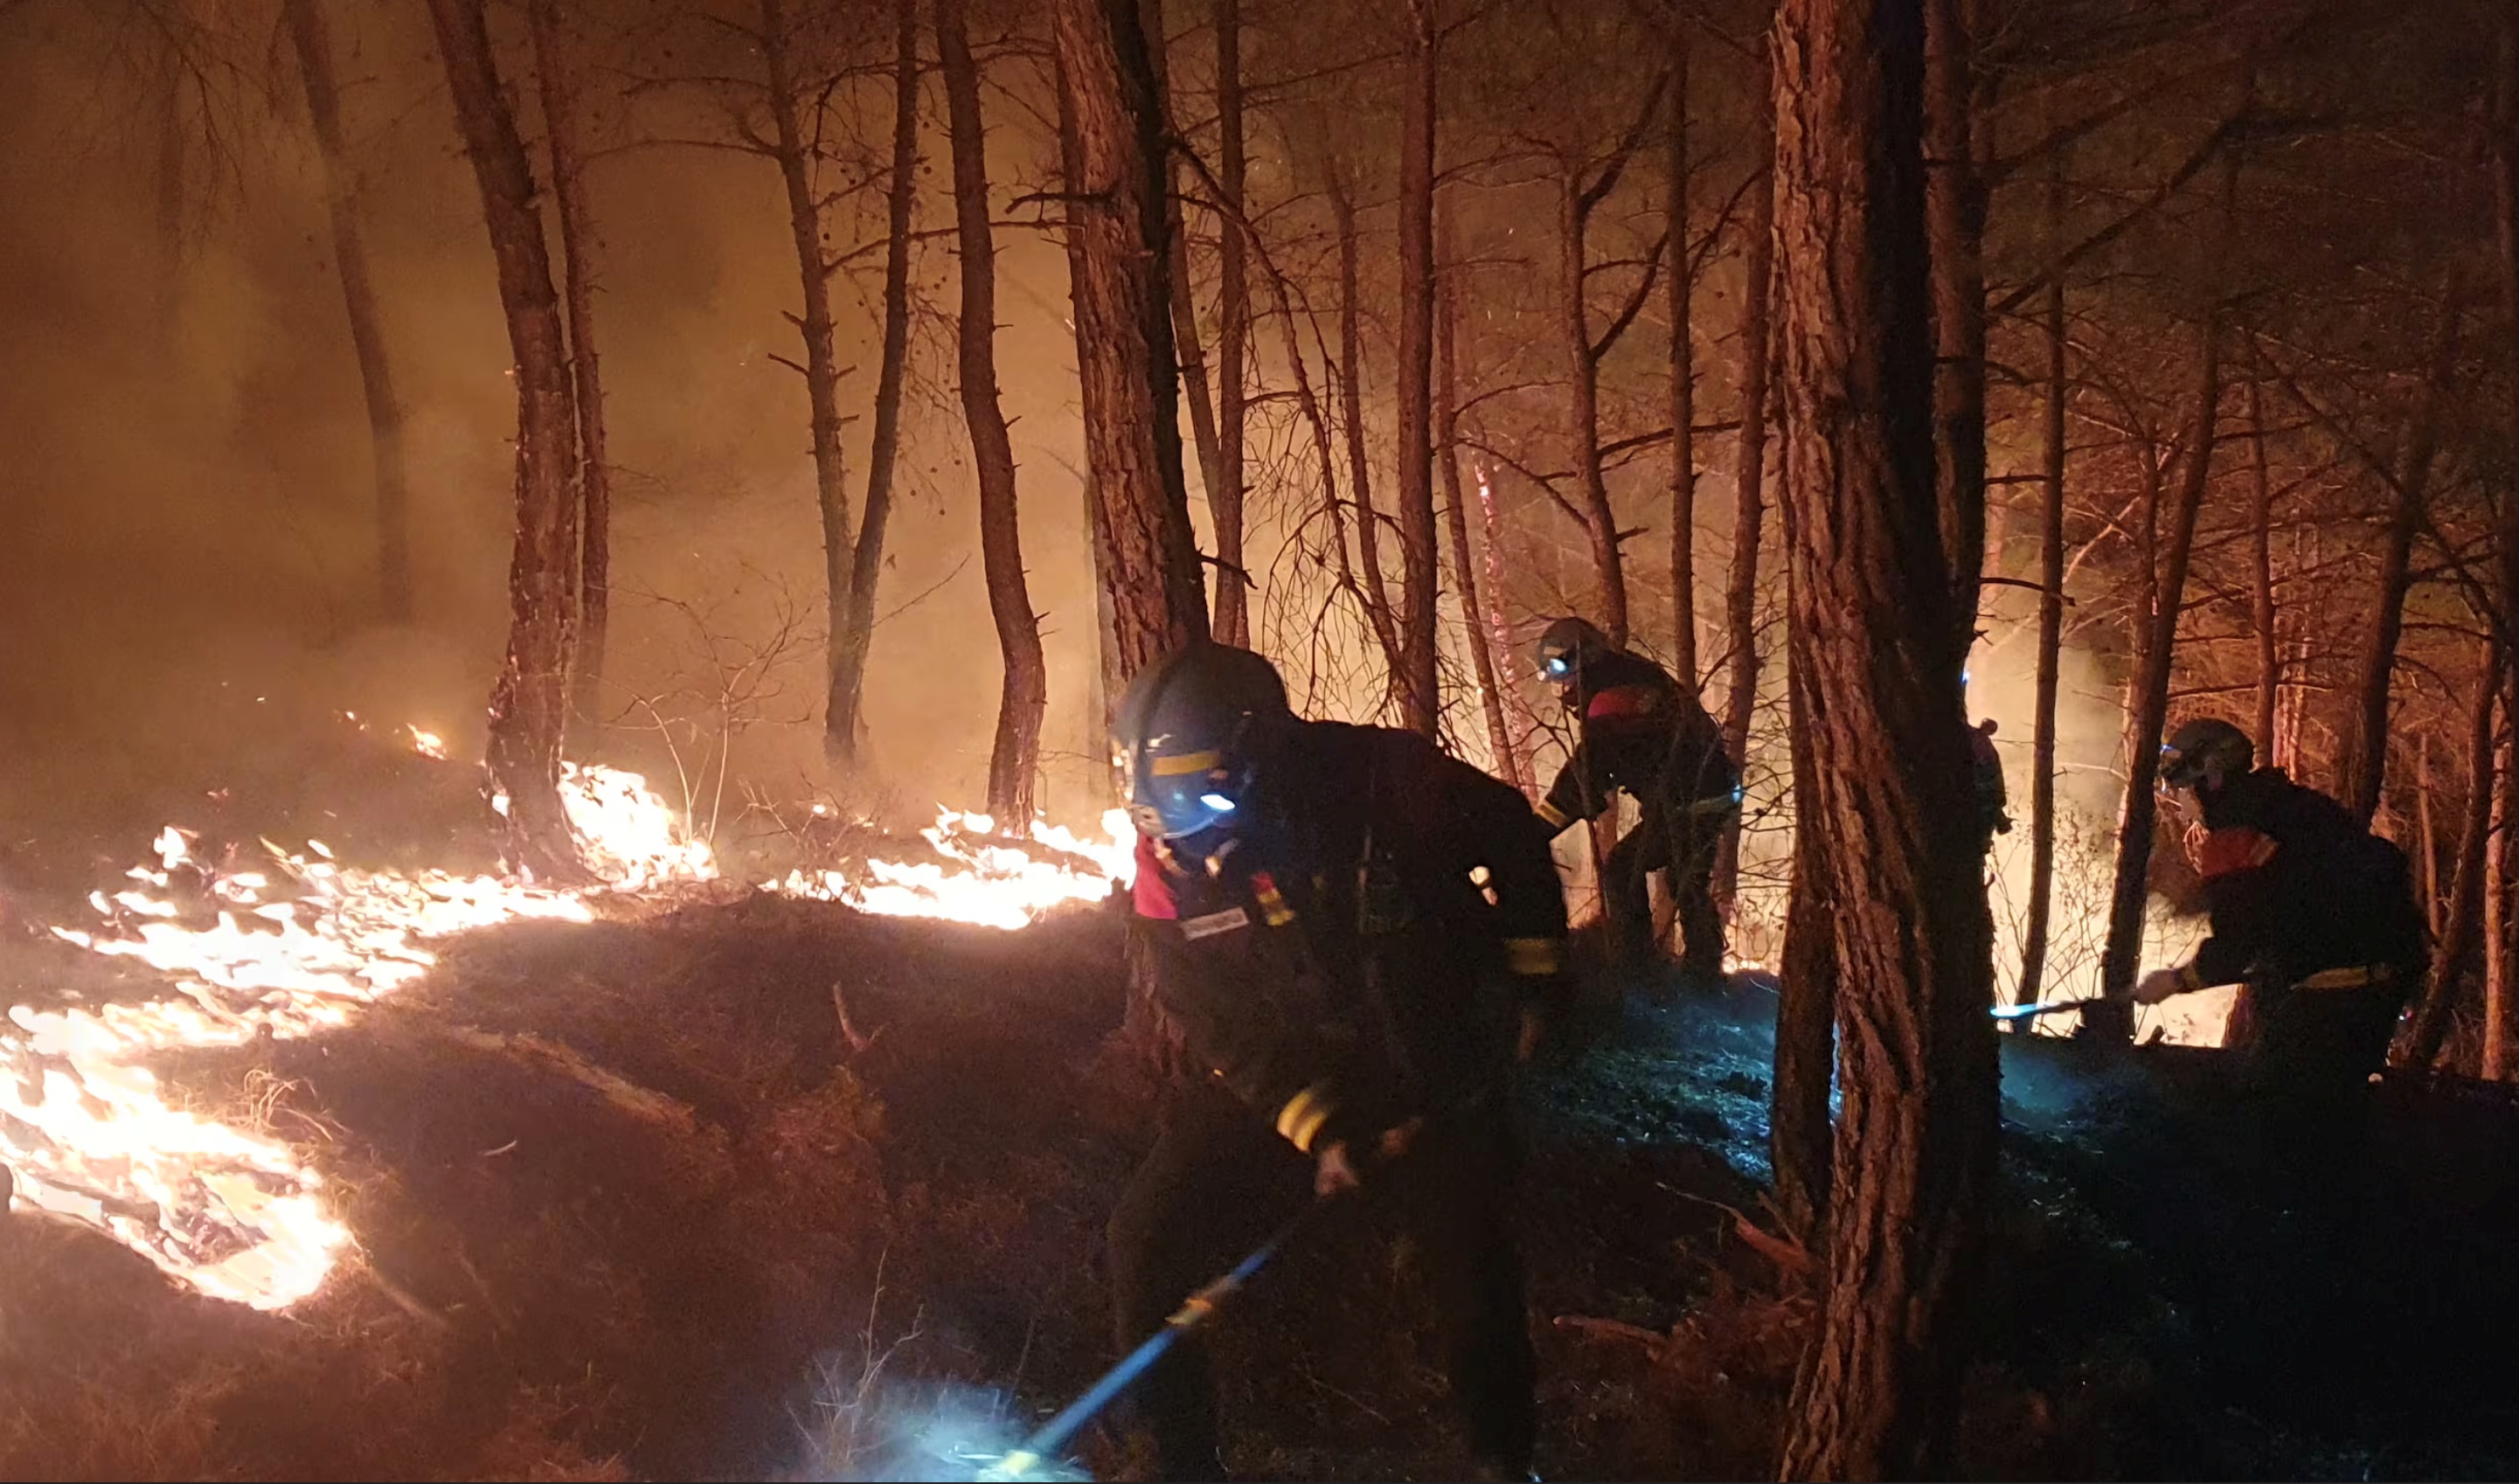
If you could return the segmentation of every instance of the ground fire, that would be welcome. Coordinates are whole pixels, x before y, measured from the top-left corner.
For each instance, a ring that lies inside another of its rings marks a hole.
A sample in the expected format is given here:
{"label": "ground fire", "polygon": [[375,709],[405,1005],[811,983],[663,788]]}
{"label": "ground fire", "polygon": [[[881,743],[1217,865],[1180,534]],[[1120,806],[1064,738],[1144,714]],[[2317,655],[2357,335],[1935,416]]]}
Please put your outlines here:
{"label": "ground fire", "polygon": [[2519,14],[2476,0],[0,0],[0,1479],[2507,1477],[2519,1473]]}

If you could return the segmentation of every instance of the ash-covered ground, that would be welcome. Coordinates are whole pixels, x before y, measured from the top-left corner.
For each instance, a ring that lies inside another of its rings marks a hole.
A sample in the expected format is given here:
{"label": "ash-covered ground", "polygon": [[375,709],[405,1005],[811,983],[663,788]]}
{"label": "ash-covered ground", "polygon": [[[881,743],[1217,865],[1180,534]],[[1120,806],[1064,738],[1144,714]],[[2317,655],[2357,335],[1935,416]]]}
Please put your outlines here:
{"label": "ash-covered ground", "polygon": [[[1124,1006],[1117,909],[1083,907],[1019,934],[862,915],[839,905],[736,892],[569,923],[520,923],[451,941],[434,973],[336,1032],[174,1058],[157,1070],[197,1106],[287,1138],[322,1171],[357,1246],[316,1297],[274,1315],[192,1295],[103,1236],[22,1211],[0,1224],[0,1478],[398,1478],[950,1477],[1077,1392],[1112,1358],[1099,1272],[1102,1220],[1152,1130],[1152,1090],[1111,1047]],[[1966,1472],[1979,1477],[2510,1477],[2519,1467],[2510,1373],[2513,1113],[2478,1090],[2393,1091],[2345,1236],[2308,1235],[2250,1196],[2245,1155],[2219,1112],[2217,1059],[2007,1038],[2007,1176],[1978,1292],[1982,1341],[1964,1430]],[[1721,995],[1630,1004],[1533,1069],[1525,1093],[1532,1157],[1522,1208],[1545,1377],[1543,1473],[1570,1479],[1771,1476],[1773,1443],[1810,1316],[1803,1261],[1760,1236],[1772,991],[1745,979]],[[1365,1209],[1292,1251],[1219,1326],[1232,1462],[1251,1477],[1436,1478],[1461,1475],[1411,1262]],[[63,900],[83,856],[21,854],[1,976],[12,1000],[143,992],[145,969],[97,983],[98,961],[35,931],[31,907]],[[333,834],[386,859],[466,838],[461,769],[413,773],[424,831]],[[1108,1429],[1087,1437],[1083,1462],[1104,1477],[1141,1463]]]}

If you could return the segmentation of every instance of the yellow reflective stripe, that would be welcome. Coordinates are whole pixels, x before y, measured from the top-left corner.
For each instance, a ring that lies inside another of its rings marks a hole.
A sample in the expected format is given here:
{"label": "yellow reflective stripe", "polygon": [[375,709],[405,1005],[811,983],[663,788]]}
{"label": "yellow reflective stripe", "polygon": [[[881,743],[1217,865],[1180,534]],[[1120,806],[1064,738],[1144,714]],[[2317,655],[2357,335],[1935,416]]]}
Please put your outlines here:
{"label": "yellow reflective stripe", "polygon": [[1175,776],[1207,771],[1218,766],[1220,760],[1219,754],[1213,750],[1160,757],[1152,761],[1151,772],[1156,776]]}
{"label": "yellow reflective stripe", "polygon": [[1558,973],[1561,967],[1560,944],[1555,938],[1507,938],[1503,945],[1510,972],[1523,976],[1543,976]]}
{"label": "yellow reflective stripe", "polygon": [[1571,822],[1570,817],[1560,810],[1551,803],[1543,801],[1535,807],[1535,813],[1546,823],[1553,827],[1562,828]]}
{"label": "yellow reflective stripe", "polygon": [[2382,966],[2353,966],[2322,971],[2297,982],[2295,988],[2318,989],[2363,987],[2374,983],[2385,982],[2393,979],[2393,972]]}
{"label": "yellow reflective stripe", "polygon": [[1279,892],[1272,887],[1264,887],[1256,894],[1261,908],[1262,919],[1269,927],[1281,927],[1295,920],[1294,915]]}
{"label": "yellow reflective stripe", "polygon": [[1310,1155],[1312,1142],[1333,1114],[1334,1105],[1328,1095],[1328,1083],[1322,1082],[1306,1088],[1285,1104],[1275,1119],[1275,1130],[1304,1153]]}

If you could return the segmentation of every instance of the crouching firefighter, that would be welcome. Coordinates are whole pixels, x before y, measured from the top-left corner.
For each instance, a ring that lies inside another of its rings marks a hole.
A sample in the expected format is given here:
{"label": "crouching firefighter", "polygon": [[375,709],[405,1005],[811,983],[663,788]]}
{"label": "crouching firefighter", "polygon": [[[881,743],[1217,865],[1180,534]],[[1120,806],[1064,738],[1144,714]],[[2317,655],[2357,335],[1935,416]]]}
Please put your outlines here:
{"label": "crouching firefighter", "polygon": [[1552,623],[1539,640],[1539,671],[1579,724],[1578,743],[1538,807],[1539,816],[1556,832],[1605,813],[1621,788],[1638,801],[1640,821],[1598,864],[1611,961],[1626,973],[1646,968],[1656,955],[1647,876],[1664,870],[1683,937],[1682,971],[1701,984],[1716,984],[1722,978],[1723,927],[1711,895],[1711,878],[1724,826],[1740,807],[1739,773],[1715,723],[1697,697],[1657,664],[1613,645],[1606,634],[1584,620],[1569,617]]}
{"label": "crouching firefighter", "polygon": [[2161,786],[2188,824],[2187,845],[2207,897],[2211,935],[2185,966],[2154,970],[2130,989],[2131,1000],[2145,1005],[2207,986],[2239,982],[2224,1042],[2247,1055],[2249,1086],[2276,1096],[2328,1097],[2358,1087],[2382,1069],[2402,1009],[2426,958],[2426,933],[2406,858],[2397,847],[2363,827],[2337,801],[2290,780],[2280,768],[2254,767],[2252,741],[2229,721],[2206,718],[2178,727],[2162,748]]}
{"label": "crouching firefighter", "polygon": [[[1154,1147],[1127,1186],[1108,1229],[1117,1327],[1124,1347],[1153,1331],[1205,1279],[1308,1200],[1359,1187],[1386,1196],[1414,1238],[1446,1340],[1449,1376],[1480,1471],[1493,1478],[1527,1478],[1535,1428],[1534,1375],[1514,1222],[1518,1158],[1508,1103],[1524,1024],[1553,990],[1567,933],[1562,891],[1544,837],[1522,795],[1405,731],[1297,720],[1275,669],[1248,650],[1202,643],[1148,669],[1127,692],[1115,731],[1139,842],[1133,905],[1152,949],[1156,996],[1184,1031],[1191,1073],[1171,1099]],[[1136,1399],[1166,1479],[1222,1478],[1210,1362],[1193,1335],[1149,1372]]]}

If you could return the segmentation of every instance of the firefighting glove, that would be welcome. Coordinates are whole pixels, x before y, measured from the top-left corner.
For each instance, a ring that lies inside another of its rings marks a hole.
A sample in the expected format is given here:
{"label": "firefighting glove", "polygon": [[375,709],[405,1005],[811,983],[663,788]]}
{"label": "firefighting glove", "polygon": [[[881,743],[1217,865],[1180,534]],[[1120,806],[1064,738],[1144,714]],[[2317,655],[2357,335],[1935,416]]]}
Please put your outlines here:
{"label": "firefighting glove", "polygon": [[1314,1189],[1316,1197],[1325,1199],[1362,1188],[1388,1166],[1405,1155],[1423,1128],[1426,1120],[1420,1115],[1367,1138],[1336,1141],[1323,1148],[1316,1157]]}
{"label": "firefighting glove", "polygon": [[2179,969],[2163,968],[2147,973],[2133,988],[2131,997],[2136,1004],[2154,1005],[2193,987],[2186,972]]}

